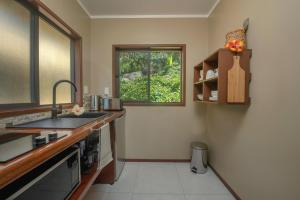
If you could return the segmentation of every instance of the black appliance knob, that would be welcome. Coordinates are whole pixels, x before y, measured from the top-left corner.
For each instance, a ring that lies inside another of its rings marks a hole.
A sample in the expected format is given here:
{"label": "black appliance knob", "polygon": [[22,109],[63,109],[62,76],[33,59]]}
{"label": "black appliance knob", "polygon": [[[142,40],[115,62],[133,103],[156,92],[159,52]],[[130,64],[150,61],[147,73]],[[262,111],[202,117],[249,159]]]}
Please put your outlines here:
{"label": "black appliance knob", "polygon": [[43,145],[47,143],[46,136],[38,136],[36,137],[35,138],[35,144],[37,147]]}
{"label": "black appliance knob", "polygon": [[48,136],[49,142],[52,141],[57,140],[58,136],[57,132],[51,132],[53,133],[49,133]]}

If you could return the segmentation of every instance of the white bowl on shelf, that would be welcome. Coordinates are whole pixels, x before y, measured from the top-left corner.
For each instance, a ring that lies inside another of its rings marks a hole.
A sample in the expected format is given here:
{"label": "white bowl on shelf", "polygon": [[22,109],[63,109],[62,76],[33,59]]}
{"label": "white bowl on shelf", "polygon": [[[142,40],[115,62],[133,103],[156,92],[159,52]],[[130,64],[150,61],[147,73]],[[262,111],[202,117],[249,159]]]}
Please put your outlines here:
{"label": "white bowl on shelf", "polygon": [[197,98],[200,100],[203,100],[203,95],[201,94],[197,94]]}
{"label": "white bowl on shelf", "polygon": [[215,74],[213,70],[208,70],[206,74],[206,79],[210,79],[215,77]]}
{"label": "white bowl on shelf", "polygon": [[218,101],[218,97],[209,97],[209,101]]}
{"label": "white bowl on shelf", "polygon": [[218,94],[218,91],[217,90],[215,91],[211,91],[211,96],[215,96],[214,97],[216,96],[217,98]]}

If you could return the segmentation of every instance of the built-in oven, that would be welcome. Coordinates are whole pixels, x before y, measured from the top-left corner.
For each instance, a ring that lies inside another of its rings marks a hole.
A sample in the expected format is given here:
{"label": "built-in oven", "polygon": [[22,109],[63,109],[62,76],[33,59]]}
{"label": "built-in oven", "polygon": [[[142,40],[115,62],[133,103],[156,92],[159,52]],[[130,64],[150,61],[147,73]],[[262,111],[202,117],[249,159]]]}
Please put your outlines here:
{"label": "built-in oven", "polygon": [[79,186],[81,180],[80,165],[80,152],[78,147],[72,147],[68,149],[50,159],[33,170],[15,181],[4,188],[1,191],[0,199],[5,199],[12,200],[10,199],[23,200],[61,200],[68,199],[76,188]]}

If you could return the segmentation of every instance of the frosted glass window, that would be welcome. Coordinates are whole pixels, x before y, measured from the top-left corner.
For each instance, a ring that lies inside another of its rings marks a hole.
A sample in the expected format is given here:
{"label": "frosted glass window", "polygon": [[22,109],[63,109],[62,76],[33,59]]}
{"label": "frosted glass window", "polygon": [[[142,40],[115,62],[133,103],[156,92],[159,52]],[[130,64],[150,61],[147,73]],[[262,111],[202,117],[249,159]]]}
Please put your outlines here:
{"label": "frosted glass window", "polygon": [[7,0],[0,0],[0,104],[31,103],[31,89],[30,60],[30,12],[24,7],[15,1]]}
{"label": "frosted glass window", "polygon": [[[40,103],[41,105],[52,104],[52,90],[53,86],[57,81],[62,79],[71,80],[71,39],[53,27],[41,18],[39,21],[39,83]],[[63,83],[57,87],[57,103],[71,103],[71,86],[68,84]]]}

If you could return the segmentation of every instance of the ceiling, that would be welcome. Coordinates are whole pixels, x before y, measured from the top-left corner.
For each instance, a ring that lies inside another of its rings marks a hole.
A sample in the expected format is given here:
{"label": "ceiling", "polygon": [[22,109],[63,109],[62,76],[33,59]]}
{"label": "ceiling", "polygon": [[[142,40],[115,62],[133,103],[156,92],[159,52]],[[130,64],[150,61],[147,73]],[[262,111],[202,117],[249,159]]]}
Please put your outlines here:
{"label": "ceiling", "polygon": [[220,0],[77,0],[80,5],[91,18],[177,18],[200,17],[208,17],[217,5]]}

